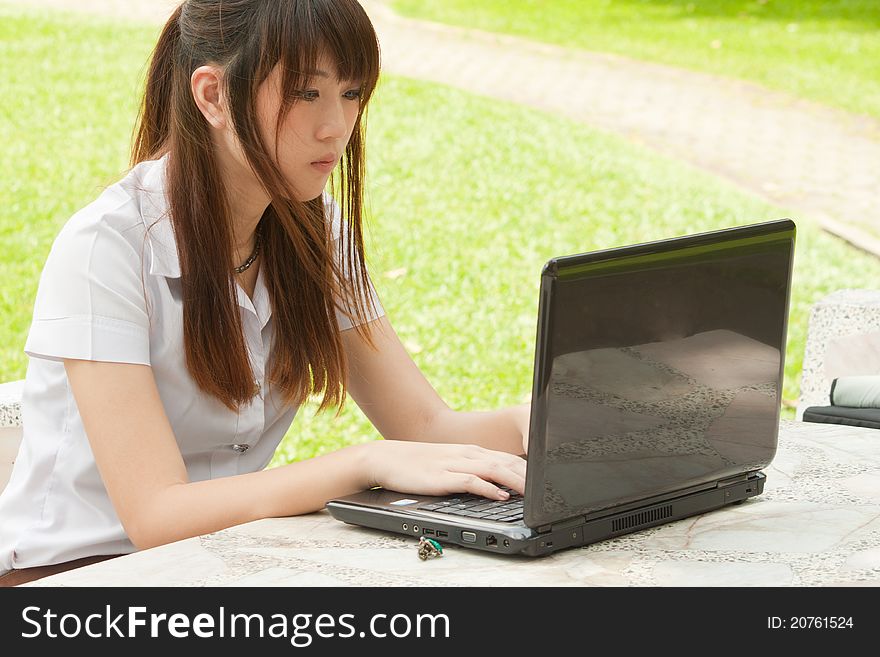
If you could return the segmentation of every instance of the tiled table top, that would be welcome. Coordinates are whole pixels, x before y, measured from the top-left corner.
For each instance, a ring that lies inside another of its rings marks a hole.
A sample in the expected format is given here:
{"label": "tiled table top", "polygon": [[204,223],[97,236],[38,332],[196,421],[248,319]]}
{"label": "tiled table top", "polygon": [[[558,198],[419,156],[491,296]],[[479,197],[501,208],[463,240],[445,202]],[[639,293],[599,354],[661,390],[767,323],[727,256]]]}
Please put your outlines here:
{"label": "tiled table top", "polygon": [[21,425],[21,398],[24,381],[20,380],[0,384],[0,428],[17,427]]}

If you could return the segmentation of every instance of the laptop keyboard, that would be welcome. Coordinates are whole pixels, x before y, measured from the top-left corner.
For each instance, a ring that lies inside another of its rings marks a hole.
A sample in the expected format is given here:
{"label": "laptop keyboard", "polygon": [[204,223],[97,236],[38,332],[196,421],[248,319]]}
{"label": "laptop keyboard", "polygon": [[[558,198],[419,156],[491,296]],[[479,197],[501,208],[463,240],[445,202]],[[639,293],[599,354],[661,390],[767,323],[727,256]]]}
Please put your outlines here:
{"label": "laptop keyboard", "polygon": [[419,510],[430,511],[464,517],[503,522],[516,522],[523,519],[523,496],[508,488],[502,488],[510,493],[510,499],[503,501],[493,500],[480,496],[468,494],[457,497],[449,498],[419,506]]}

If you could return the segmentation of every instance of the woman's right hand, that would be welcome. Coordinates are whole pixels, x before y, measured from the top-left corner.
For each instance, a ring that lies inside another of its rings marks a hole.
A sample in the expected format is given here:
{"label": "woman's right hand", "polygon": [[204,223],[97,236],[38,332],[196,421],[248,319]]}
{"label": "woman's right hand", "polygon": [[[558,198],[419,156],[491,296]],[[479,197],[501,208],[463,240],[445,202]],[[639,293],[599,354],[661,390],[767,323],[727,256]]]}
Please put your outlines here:
{"label": "woman's right hand", "polygon": [[498,500],[508,499],[508,494],[495,484],[506,486],[520,493],[524,492],[526,465],[526,460],[511,454],[487,449],[474,445],[413,442],[394,440],[379,440],[368,444],[366,463],[370,487],[377,486],[403,493],[431,495],[443,495],[466,492]]}

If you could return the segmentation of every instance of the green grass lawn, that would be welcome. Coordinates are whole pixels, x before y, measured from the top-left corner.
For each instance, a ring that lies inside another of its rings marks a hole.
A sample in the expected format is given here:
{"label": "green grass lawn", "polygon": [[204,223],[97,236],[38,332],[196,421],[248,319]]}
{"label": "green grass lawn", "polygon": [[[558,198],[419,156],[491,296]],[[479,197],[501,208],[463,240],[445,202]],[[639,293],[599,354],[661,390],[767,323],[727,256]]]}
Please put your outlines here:
{"label": "green grass lawn", "polygon": [[[782,217],[788,214],[692,168],[568,120],[432,84],[386,76],[370,110],[369,189],[373,278],[390,318],[426,376],[453,408],[486,409],[521,402],[530,389],[539,271],[548,257]],[[129,27],[72,17],[57,18],[0,7],[0,170],[5,172],[0,183],[0,274],[2,281],[0,381],[23,378],[27,361],[23,351],[39,274],[55,234],[69,217],[124,172],[135,108],[135,92],[157,29]],[[831,291],[880,277],[880,263],[801,222],[798,247],[784,396],[795,400],[810,304]],[[275,464],[303,458],[376,437],[376,432],[352,403],[337,420],[332,413],[313,418],[314,406],[302,410],[277,455]]]}
{"label": "green grass lawn", "polygon": [[140,76],[157,30],[81,19],[74,14],[63,20],[47,20],[0,4],[0,176],[0,310],[2,338],[0,345],[0,382],[23,377],[27,360],[22,351],[30,319],[38,277],[52,241],[62,224],[78,209],[95,198],[105,184],[115,181],[125,170]]}
{"label": "green grass lawn", "polygon": [[614,53],[753,81],[805,98],[880,118],[880,2],[874,0],[445,0],[392,0],[392,6],[400,13],[429,20],[511,34],[582,49]]}

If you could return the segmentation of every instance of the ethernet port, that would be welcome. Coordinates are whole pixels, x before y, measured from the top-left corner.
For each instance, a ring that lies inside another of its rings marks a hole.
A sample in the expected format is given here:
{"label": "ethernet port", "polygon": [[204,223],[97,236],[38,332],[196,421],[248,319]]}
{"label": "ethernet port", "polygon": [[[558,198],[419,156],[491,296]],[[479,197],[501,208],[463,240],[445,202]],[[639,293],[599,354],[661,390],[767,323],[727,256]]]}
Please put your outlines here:
{"label": "ethernet port", "polygon": [[497,546],[497,540],[495,536],[493,535],[489,535],[486,539],[486,545],[492,547]]}

